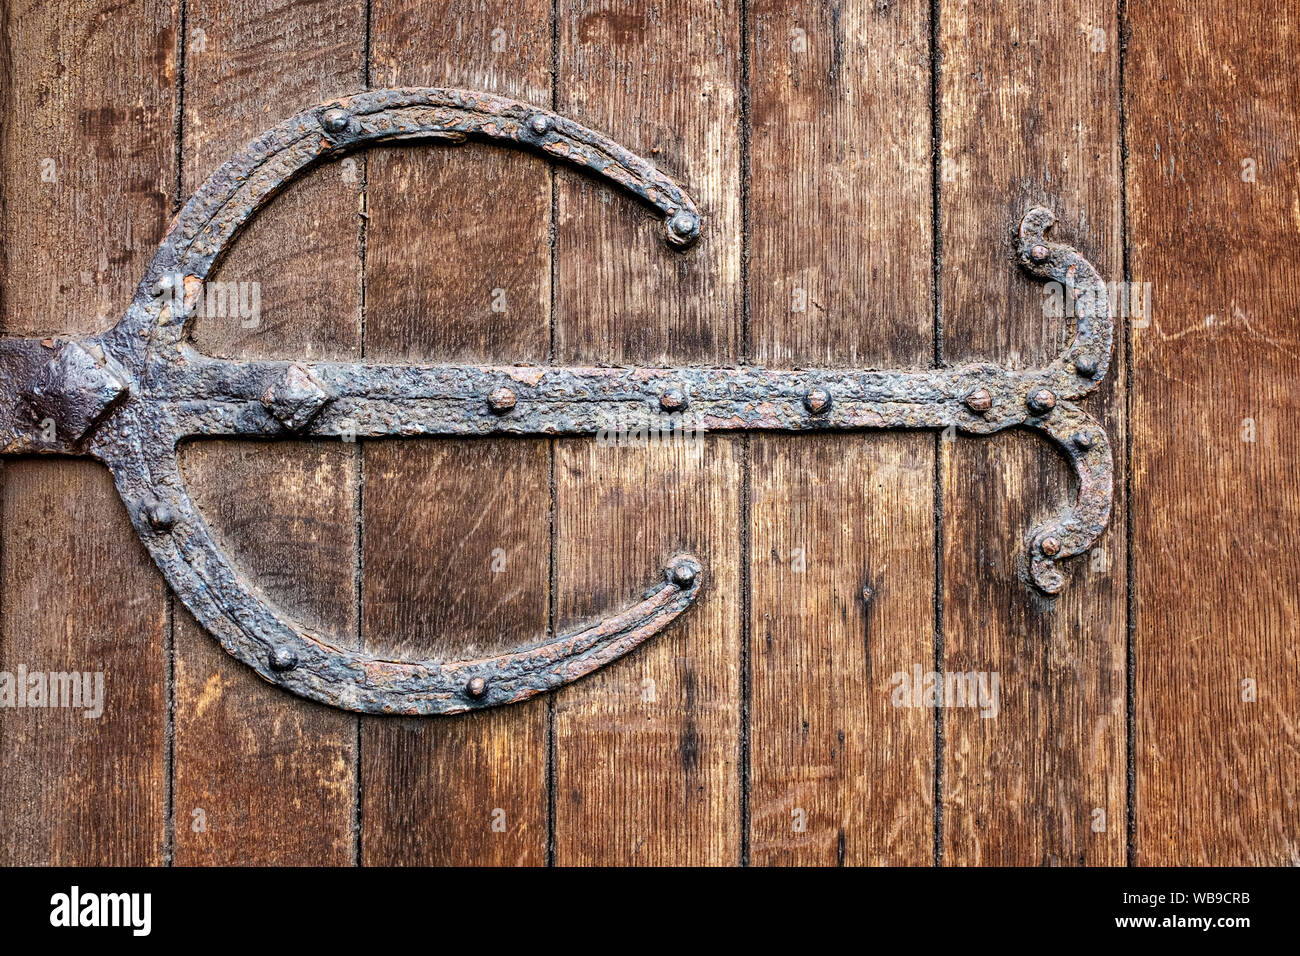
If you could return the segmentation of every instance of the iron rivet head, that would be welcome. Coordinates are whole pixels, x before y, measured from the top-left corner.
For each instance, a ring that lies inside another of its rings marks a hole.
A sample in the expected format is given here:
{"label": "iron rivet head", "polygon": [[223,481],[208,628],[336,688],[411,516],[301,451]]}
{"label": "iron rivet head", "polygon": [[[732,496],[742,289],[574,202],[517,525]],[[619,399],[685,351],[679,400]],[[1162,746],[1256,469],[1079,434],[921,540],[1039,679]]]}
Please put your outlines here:
{"label": "iron rivet head", "polygon": [[1089,449],[1093,446],[1093,437],[1088,432],[1078,432],[1073,437],[1074,444],[1080,449],[1085,451]]}
{"label": "iron rivet head", "polygon": [[289,647],[285,645],[277,645],[271,652],[269,656],[269,666],[276,671],[287,671],[296,667],[298,663],[297,654]]}
{"label": "iron rivet head", "polygon": [[1034,261],[1040,263],[1044,262],[1050,257],[1050,250],[1044,244],[1035,244],[1030,251],[1030,258]]}
{"label": "iron rivet head", "polygon": [[487,684],[484,678],[476,676],[468,681],[466,687],[466,692],[471,698],[480,699],[486,695],[487,689]]}
{"label": "iron rivet head", "polygon": [[667,226],[669,241],[677,246],[685,246],[690,244],[698,237],[700,229],[700,220],[698,216],[688,210],[682,209],[668,219]]}
{"label": "iron rivet head", "polygon": [[671,388],[664,392],[660,397],[659,403],[662,410],[669,413],[674,413],[684,410],[687,406],[689,402],[687,395],[681,389],[675,388]]}
{"label": "iron rivet head", "polygon": [[[61,346],[21,390],[22,399],[35,411],[38,420],[47,418],[52,420],[63,437],[74,442],[81,442],[96,429],[116,406],[129,395],[130,386],[107,361],[101,348],[68,341]],[[52,340],[48,348],[55,347]]]}
{"label": "iron rivet head", "polygon": [[331,134],[340,134],[347,130],[351,121],[351,116],[347,111],[341,108],[331,108],[322,114],[320,120],[322,127]]}
{"label": "iron rivet head", "polygon": [[156,500],[151,500],[146,505],[144,510],[146,519],[152,529],[159,532],[166,532],[171,530],[177,521],[177,517],[174,511],[166,504]]}
{"label": "iron rivet head", "polygon": [[1079,356],[1074,361],[1075,368],[1077,372],[1081,377],[1088,378],[1094,377],[1097,371],[1097,365],[1096,361],[1086,356]]}
{"label": "iron rivet head", "polygon": [[832,397],[826,389],[820,388],[811,389],[803,398],[806,409],[813,415],[820,415],[828,412],[832,405]]}
{"label": "iron rivet head", "polygon": [[279,420],[284,427],[294,432],[303,431],[330,400],[331,396],[324,384],[309,367],[294,363],[284,370],[284,374],[264,392],[261,400],[266,409]]}
{"label": "iron rivet head", "polygon": [[530,127],[535,134],[539,136],[543,135],[551,130],[552,124],[549,117],[542,115],[537,115],[530,121]]}
{"label": "iron rivet head", "polygon": [[1045,414],[1054,408],[1056,401],[1055,395],[1049,390],[1045,388],[1040,388],[1031,393],[1026,399],[1026,403],[1029,409],[1036,414]]}
{"label": "iron rivet head", "polygon": [[990,410],[992,406],[992,397],[987,388],[980,387],[974,390],[967,395],[965,399],[965,403],[970,410],[978,414],[982,414]]}
{"label": "iron rivet head", "polygon": [[1042,539],[1040,543],[1040,549],[1044,555],[1051,557],[1059,554],[1061,547],[1061,543],[1059,539],[1053,536],[1049,536]]}
{"label": "iron rivet head", "polygon": [[668,575],[669,579],[674,585],[683,590],[687,590],[693,586],[697,578],[698,568],[693,562],[684,560],[676,563],[669,568]]}
{"label": "iron rivet head", "polygon": [[488,397],[488,407],[494,413],[500,415],[508,413],[515,407],[517,400],[516,393],[508,387],[502,386],[493,390]]}

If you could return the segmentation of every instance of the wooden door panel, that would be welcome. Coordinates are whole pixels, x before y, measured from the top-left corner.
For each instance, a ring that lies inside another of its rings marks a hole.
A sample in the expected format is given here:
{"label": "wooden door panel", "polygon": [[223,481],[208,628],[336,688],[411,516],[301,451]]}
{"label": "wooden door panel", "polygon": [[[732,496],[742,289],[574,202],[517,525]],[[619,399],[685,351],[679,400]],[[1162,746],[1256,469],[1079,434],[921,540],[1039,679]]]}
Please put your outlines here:
{"label": "wooden door panel", "polygon": [[[355,855],[356,718],[283,694],[221,650],[183,607],[177,605],[173,758],[175,858],[176,864],[349,864]],[[286,612],[351,647],[357,641],[356,552],[357,448],[341,443],[295,442],[273,445],[220,441],[191,444],[182,450],[182,472],[202,511],[237,563]],[[252,306],[255,287],[259,309],[207,309],[194,323],[194,345],[208,354],[237,358],[354,359],[360,355],[362,294],[358,259],[360,180],[333,163],[288,186],[236,241],[208,284],[237,283],[240,306]],[[364,4],[298,4],[269,10],[247,0],[202,0],[186,4],[185,73],[180,155],[182,196],[189,196],[231,155],[286,111],[362,85],[364,49],[356,37],[364,22]]]}
{"label": "wooden door panel", "polygon": [[[934,720],[928,709],[892,705],[893,674],[934,669],[934,436],[874,433],[863,436],[758,435],[751,438],[748,477],[752,508],[749,520],[750,861],[755,864],[924,864],[933,858]],[[776,367],[918,367],[928,365],[934,352],[929,27],[929,3],[904,3],[880,11],[874,4],[753,4],[749,34],[751,143],[747,347],[754,362]]]}
{"label": "wooden door panel", "polygon": [[[1112,518],[1092,557],[1071,562],[1066,590],[1049,600],[1026,588],[1016,566],[1027,531],[1066,500],[1069,486],[1056,451],[1026,433],[1001,434],[990,439],[941,442],[942,571],[942,658],[946,671],[999,673],[1002,698],[999,715],[987,720],[976,708],[942,710],[942,862],[957,864],[1123,864],[1125,849],[1126,778],[1125,665],[1126,656],[1125,511],[1122,483],[1117,482]],[[1113,5],[1092,0],[1061,0],[1032,8],[1014,3],[941,3],[938,23],[939,207],[942,264],[938,293],[945,362],[988,360],[1021,368],[1047,364],[1065,343],[1064,319],[1049,314],[1041,288],[1013,264],[1012,232],[1027,208],[1046,204],[1058,216],[1057,232],[1110,279],[1121,275],[1121,197],[1116,16]],[[1104,422],[1114,450],[1117,475],[1125,469],[1122,361],[1083,406]]]}
{"label": "wooden door panel", "polygon": [[[984,438],[930,432],[665,434],[647,409],[648,436],[187,443],[180,454],[185,482],[231,558],[278,609],[348,646],[405,658],[503,651],[628,606],[683,551],[702,559],[702,593],[677,624],[593,675],[523,704],[446,718],[360,717],[292,697],[228,656],[166,589],[102,465],[67,458],[8,457],[0,468],[0,669],[103,671],[105,714],[0,707],[0,863],[291,864],[1275,864],[1295,861],[1297,769],[1290,722],[1297,705],[1294,434],[1296,123],[1295,24],[1291,7],[1194,11],[1106,0],[848,2],[539,0],[433,5],[412,0],[155,0],[127,7],[78,0],[2,6],[5,123],[0,126],[0,331],[13,337],[93,334],[117,321],[178,205],[241,145],[288,115],[341,94],[392,86],[474,87],[550,108],[608,135],[685,185],[705,218],[700,241],[681,251],[639,203],[543,156],[481,143],[389,145],[344,156],[285,188],[236,242],[212,281],[256,287],[257,316],[201,315],[193,344],[218,357],[409,362],[887,368],[989,362],[1020,369],[1049,363],[1070,331],[1015,261],[1014,228],[1033,204],[1057,213],[1056,233],[1122,289],[1111,370],[1083,407],[1105,425],[1115,456],[1114,514],[1092,553],[1066,563],[1064,592],[1048,599],[1022,580],[1025,534],[1070,497],[1074,480],[1050,445],[1022,430]],[[897,685],[923,674],[997,676],[995,706],[917,706]]]}
{"label": "wooden door panel", "polygon": [[[69,709],[0,709],[0,864],[160,864],[167,858],[170,606],[165,587],[134,535],[107,471],[87,461],[19,459],[4,464],[0,569],[0,671],[103,673],[103,715],[97,719]],[[110,327],[124,309],[165,228],[175,184],[176,10],[169,2],[148,2],[125,9],[93,0],[56,6],[4,4],[4,116],[0,162],[3,169],[3,259],[2,332],[11,336],[97,332]]]}
{"label": "wooden door panel", "polygon": [[[555,609],[560,622],[606,612],[650,584],[673,554],[690,550],[703,562],[706,592],[681,624],[589,679],[555,693],[554,750],[555,862],[565,864],[737,863],[741,855],[740,770],[739,444],[707,437],[703,448],[657,441],[642,449],[566,440],[557,444],[555,464]],[[671,18],[614,3],[565,1],[558,4],[557,110],[609,135],[686,185],[709,223],[698,243],[682,254],[665,244],[662,227],[635,205],[567,169],[557,172],[555,360],[560,363],[735,362],[740,324],[739,277],[741,245],[739,142],[739,34],[734,6],[693,1],[675,6]]]}
{"label": "wooden door panel", "polygon": [[[382,149],[367,154],[366,316],[365,356],[375,362],[545,362],[551,328],[551,170],[543,160],[490,144]],[[550,449],[544,439],[433,441],[363,443],[363,633],[367,648],[413,658],[475,647],[489,653],[542,638],[550,621]],[[434,720],[362,719],[362,863],[370,864],[540,865],[546,863],[548,807],[548,703],[538,699],[506,709]],[[551,98],[550,7],[540,2],[492,2],[471,6],[408,2],[375,4],[370,28],[372,86],[438,85],[480,88],[541,104]]]}
{"label": "wooden door panel", "polygon": [[1297,649],[1297,557],[1293,544],[1300,515],[1296,428],[1295,358],[1300,340],[1295,253],[1300,147],[1295,6],[1280,2],[1238,20],[1223,3],[1162,13],[1133,8],[1126,89],[1131,280],[1150,285],[1151,314],[1133,322],[1133,499],[1135,619],[1135,863],[1295,866],[1300,757],[1295,746],[1294,717],[1300,707],[1300,653]]}

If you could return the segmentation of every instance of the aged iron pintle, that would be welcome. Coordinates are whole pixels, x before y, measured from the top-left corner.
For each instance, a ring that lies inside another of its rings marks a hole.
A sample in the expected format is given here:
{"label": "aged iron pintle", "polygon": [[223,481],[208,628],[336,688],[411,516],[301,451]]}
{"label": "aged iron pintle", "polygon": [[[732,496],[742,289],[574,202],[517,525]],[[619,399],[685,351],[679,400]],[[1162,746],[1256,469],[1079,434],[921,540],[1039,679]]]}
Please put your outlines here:
{"label": "aged iron pintle", "polygon": [[282,617],[234,567],[186,490],[176,455],[180,440],[223,436],[324,438],[426,436],[598,434],[611,419],[691,408],[702,430],[782,430],[948,429],[981,436],[1017,426],[1041,433],[1072,463],[1077,480],[1074,502],[1026,537],[1025,572],[1034,585],[1049,595],[1064,586],[1059,562],[1086,551],[1106,527],[1111,505],[1113,460],[1103,427],[1073,402],[1097,387],[1109,364],[1113,330],[1104,283],[1078,251],[1045,238],[1055,219],[1046,208],[1030,209],[1019,226],[1018,260],[1031,277],[1067,286],[1076,311],[1075,338],[1051,365],[1015,371],[984,363],[938,368],[773,370],[757,367],[624,368],[443,366],[223,359],[202,355],[186,340],[189,310],[174,315],[163,293],[179,280],[186,291],[200,287],[239,231],[292,177],[346,150],[407,138],[452,145],[471,137],[535,151],[577,167],[642,200],[664,220],[668,244],[683,249],[699,237],[703,218],[683,188],[646,161],[592,130],[534,106],[481,93],[440,89],[374,90],[314,107],[266,132],[213,174],[185,206],[148,268],[129,309],[113,330],[78,342],[0,338],[0,453],[86,454],[108,464],[138,534],[178,597],[221,645],[267,680],[312,700],[367,713],[442,714],[512,703],[568,683],[629,652],[674,622],[698,600],[706,576],[700,559],[684,552],[667,558],[662,578],[622,612],[493,656],[455,660],[396,661],[349,647]]}

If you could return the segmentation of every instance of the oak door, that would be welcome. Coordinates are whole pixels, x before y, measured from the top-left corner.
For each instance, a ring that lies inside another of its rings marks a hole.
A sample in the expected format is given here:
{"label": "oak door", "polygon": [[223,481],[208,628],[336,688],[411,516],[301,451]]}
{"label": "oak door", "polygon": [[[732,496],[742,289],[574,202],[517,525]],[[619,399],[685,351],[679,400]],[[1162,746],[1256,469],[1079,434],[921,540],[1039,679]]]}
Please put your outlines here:
{"label": "oak door", "polygon": [[[545,106],[608,134],[689,187],[708,225],[689,255],[667,248],[645,208],[539,156],[479,144],[380,148],[326,165],[288,188],[238,241],[216,278],[246,290],[245,311],[197,322],[194,343],[213,356],[427,362],[922,367],[980,360],[1022,369],[1051,361],[1065,332],[1013,259],[1012,230],[1032,204],[1055,210],[1060,234],[1112,280],[1143,291],[1145,306],[1119,318],[1111,374],[1085,405],[1106,427],[1116,454],[1114,516],[1092,553],[1070,562],[1064,592],[1046,599],[1017,573],[1024,531],[1066,501],[1071,479],[1056,453],[1027,432],[976,438],[931,431],[707,435],[699,445],[608,446],[580,437],[188,443],[181,458],[187,483],[230,554],[280,608],[348,645],[410,657],[507,648],[627,604],[672,553],[690,549],[708,562],[708,589],[679,624],[592,676],[520,705],[449,718],[360,717],[289,696],[226,655],[171,594],[132,530],[106,469],[81,459],[6,458],[0,536],[0,670],[103,672],[103,714],[0,707],[0,862],[91,864],[1170,864],[1293,863],[1297,853],[1297,559],[1296,389],[1297,32],[1294,6],[1099,2],[716,2],[313,0],[154,0],[44,4],[3,4],[3,333],[27,336],[100,332],[120,317],[173,213],[219,164],[262,130],[309,105],[370,87],[443,86],[481,89]],[[996,674],[995,706],[899,706],[900,675]]]}

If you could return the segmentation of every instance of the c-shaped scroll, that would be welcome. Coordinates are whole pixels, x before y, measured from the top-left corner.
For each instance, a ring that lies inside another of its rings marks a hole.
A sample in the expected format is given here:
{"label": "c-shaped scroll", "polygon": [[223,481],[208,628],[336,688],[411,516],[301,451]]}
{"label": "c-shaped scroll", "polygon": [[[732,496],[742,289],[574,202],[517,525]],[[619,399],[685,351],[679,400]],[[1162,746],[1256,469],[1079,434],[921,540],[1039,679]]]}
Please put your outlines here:
{"label": "c-shaped scroll", "polygon": [[949,428],[980,435],[1022,425],[1050,437],[1074,465],[1078,488],[1075,503],[1029,536],[1027,568],[1033,584],[1050,594],[1064,586],[1057,562],[1088,549],[1109,521],[1113,464],[1105,430],[1070,401],[1089,393],[1104,376],[1111,352],[1112,322],[1106,290],[1097,271],[1072,248],[1046,240],[1053,214],[1033,208],[1020,224],[1019,261],[1036,278],[1058,282],[1077,326],[1073,343],[1047,368],[1017,372],[986,364],[888,371],[835,369],[782,371],[753,367],[615,368],[423,365],[225,360],[200,354],[186,336],[196,298],[221,255],[250,218],[292,178],[329,157],[379,142],[412,139],[455,144],[471,137],[536,150],[596,175],[641,199],[664,219],[668,243],[685,249],[699,236],[702,216],[681,186],[606,137],[546,110],[482,93],[439,88],[371,91],[311,109],[271,129],[219,169],[188,202],[162,243],[123,319],[107,334],[77,341],[0,339],[0,453],[87,454],[106,462],[142,540],[178,597],[227,651],[279,686],[319,702],[366,713],[437,714],[515,702],[573,681],[634,648],[682,615],[699,596],[705,571],[695,555],[675,554],[640,602],[607,619],[486,659],[402,661],[344,647],[280,614],[229,562],[184,485],[176,451],[184,439],[221,436],[302,437],[597,434],[615,422],[641,421],[700,430],[757,430]]}

